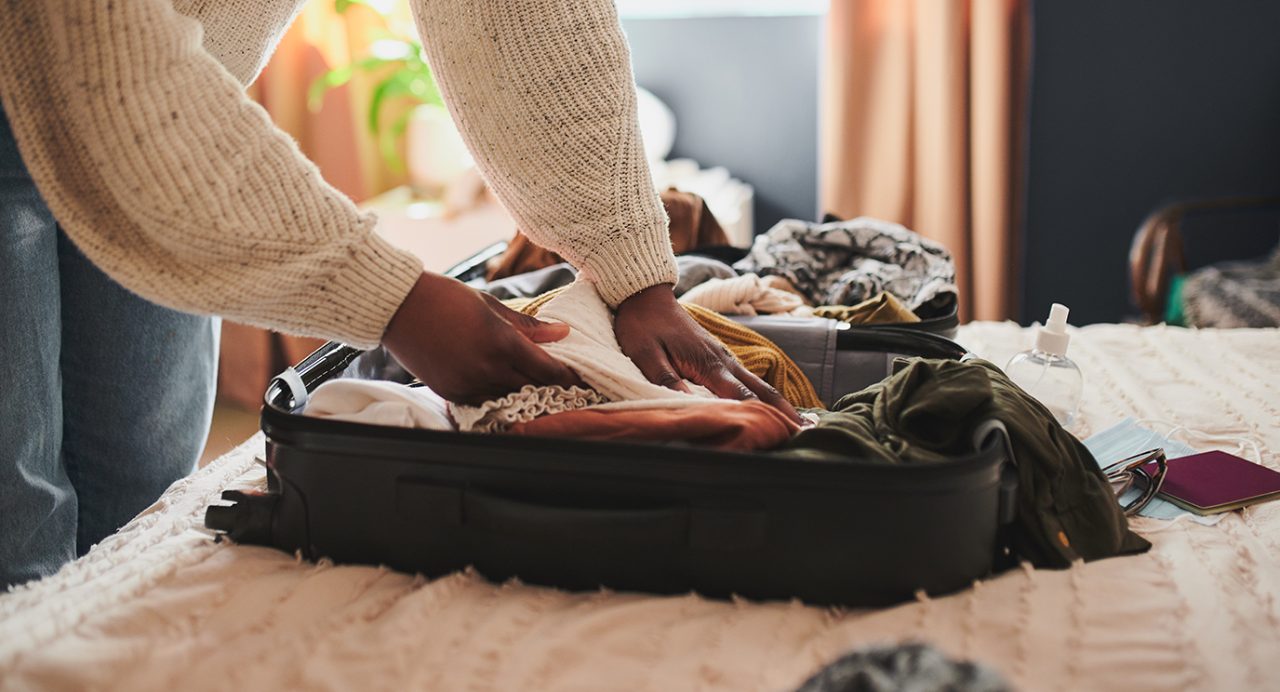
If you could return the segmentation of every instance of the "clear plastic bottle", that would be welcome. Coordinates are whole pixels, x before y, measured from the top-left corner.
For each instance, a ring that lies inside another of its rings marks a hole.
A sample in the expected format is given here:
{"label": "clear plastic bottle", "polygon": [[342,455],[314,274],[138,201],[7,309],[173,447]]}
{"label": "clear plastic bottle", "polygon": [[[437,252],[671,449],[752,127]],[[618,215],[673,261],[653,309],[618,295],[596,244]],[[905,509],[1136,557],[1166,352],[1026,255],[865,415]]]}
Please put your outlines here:
{"label": "clear plastic bottle", "polygon": [[1006,364],[1005,371],[1010,379],[1042,403],[1055,417],[1064,428],[1070,428],[1076,419],[1083,388],[1083,376],[1077,365],[1066,356],[1070,336],[1066,331],[1068,309],[1065,305],[1054,303],[1046,324],[1037,329],[1034,348],[1016,355]]}

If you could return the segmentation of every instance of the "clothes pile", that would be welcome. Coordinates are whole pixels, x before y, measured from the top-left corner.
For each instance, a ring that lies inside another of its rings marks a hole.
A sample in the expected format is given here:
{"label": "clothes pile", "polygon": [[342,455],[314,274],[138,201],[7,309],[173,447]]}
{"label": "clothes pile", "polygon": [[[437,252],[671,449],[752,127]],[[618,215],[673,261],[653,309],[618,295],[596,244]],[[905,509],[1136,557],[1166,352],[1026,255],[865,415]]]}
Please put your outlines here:
{"label": "clothes pile", "polygon": [[[798,425],[771,407],[754,401],[741,402],[719,399],[703,387],[687,381],[688,393],[652,384],[622,351],[613,333],[612,314],[591,283],[579,282],[520,305],[520,309],[541,319],[571,325],[569,336],[540,346],[576,372],[588,387],[526,386],[519,391],[474,407],[445,402],[425,387],[343,378],[324,383],[312,394],[307,414],[356,422],[470,432],[545,435],[591,439],[662,440],[664,433],[679,429],[676,439],[722,449],[743,450],[767,449],[781,445],[800,429]],[[729,348],[748,370],[767,381],[797,406],[809,407],[821,405],[809,381],[787,355],[769,340],[718,315],[695,307],[689,313]]]}
{"label": "clothes pile", "polygon": [[855,305],[883,293],[891,294],[912,310],[954,299],[956,292],[954,263],[948,251],[939,244],[924,238],[900,225],[868,217],[861,217],[850,220],[815,223],[785,219],[756,239],[748,255],[733,265],[738,271],[784,277],[816,305]]}
{"label": "clothes pile", "polygon": [[[757,238],[747,252],[728,246],[725,234],[699,197],[670,189],[661,195],[669,217],[672,247],[677,254],[678,280],[673,290],[681,302],[736,316],[775,315],[827,318],[853,325],[878,324],[907,324],[921,321],[921,317],[953,313],[957,302],[954,262],[946,249],[900,225],[866,216],[844,221],[830,216],[820,224],[787,218]],[[535,297],[570,284],[577,278],[575,270],[553,253],[533,245],[523,234],[517,234],[502,254],[491,260],[485,278],[472,284],[504,300]]]}

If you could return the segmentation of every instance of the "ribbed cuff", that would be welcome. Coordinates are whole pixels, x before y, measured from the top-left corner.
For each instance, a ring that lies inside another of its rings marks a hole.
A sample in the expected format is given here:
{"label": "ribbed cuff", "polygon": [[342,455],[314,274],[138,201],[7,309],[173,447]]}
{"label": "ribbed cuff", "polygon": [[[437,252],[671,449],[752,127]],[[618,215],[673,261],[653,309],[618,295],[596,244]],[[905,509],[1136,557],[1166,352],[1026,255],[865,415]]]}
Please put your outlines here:
{"label": "ribbed cuff", "polygon": [[594,283],[602,299],[612,308],[639,291],[661,283],[675,283],[677,279],[677,268],[668,233],[664,227],[656,231],[624,235],[611,238],[581,262],[580,269],[585,277]]}
{"label": "ribbed cuff", "polygon": [[331,286],[328,290],[333,302],[331,309],[333,332],[340,335],[346,343],[359,348],[373,348],[380,343],[388,324],[422,273],[423,267],[421,259],[409,252],[394,246],[376,233],[370,233],[364,239],[350,247],[350,260],[344,268],[334,274]]}

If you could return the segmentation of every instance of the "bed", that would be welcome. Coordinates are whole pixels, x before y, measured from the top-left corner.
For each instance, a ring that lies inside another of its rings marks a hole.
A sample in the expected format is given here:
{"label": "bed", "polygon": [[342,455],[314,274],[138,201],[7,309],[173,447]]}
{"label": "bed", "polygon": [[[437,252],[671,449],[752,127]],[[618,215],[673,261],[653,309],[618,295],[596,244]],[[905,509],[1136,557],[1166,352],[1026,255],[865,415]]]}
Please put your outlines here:
{"label": "bed", "polygon": [[[59,574],[0,597],[0,688],[184,689],[405,688],[452,690],[788,690],[840,654],[873,643],[919,640],[996,669],[1020,690],[1155,690],[1280,689],[1274,663],[1280,655],[1280,501],[1232,514],[1216,525],[1139,519],[1134,526],[1155,544],[1151,553],[1051,571],[1023,567],[980,582],[964,592],[879,610],[821,609],[794,602],[712,601],[690,594],[671,598],[612,592],[568,593],[511,582],[496,584],[468,571],[433,580],[376,568],[312,564],[272,550],[215,543],[200,526],[204,510],[224,488],[262,485],[259,436],[175,485],[150,509]],[[1195,331],[1174,328],[1097,325],[1076,331],[1071,350],[1086,375],[1082,435],[1129,416],[1185,426],[1200,433],[1184,439],[1197,448],[1236,448],[1236,438],[1247,439],[1269,467],[1280,464],[1280,330]],[[1013,324],[979,323],[963,327],[958,339],[978,354],[1000,363],[1029,340],[1029,333]]]}

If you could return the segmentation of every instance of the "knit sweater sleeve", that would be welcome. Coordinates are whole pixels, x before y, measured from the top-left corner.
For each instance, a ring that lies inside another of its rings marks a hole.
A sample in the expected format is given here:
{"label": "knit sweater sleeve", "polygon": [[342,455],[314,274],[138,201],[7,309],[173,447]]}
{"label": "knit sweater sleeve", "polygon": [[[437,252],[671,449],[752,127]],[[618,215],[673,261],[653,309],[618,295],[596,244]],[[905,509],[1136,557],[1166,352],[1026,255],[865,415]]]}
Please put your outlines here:
{"label": "knit sweater sleeve", "polygon": [[173,6],[180,13],[199,21],[203,29],[203,46],[213,56],[244,86],[251,84],[262,70],[286,30],[297,16],[307,0],[173,0]]}
{"label": "knit sweater sleeve", "polygon": [[414,0],[415,15],[424,46],[445,101],[486,180],[525,233],[534,241],[561,254],[596,284],[602,297],[613,307],[636,291],[677,278],[665,213],[652,183],[639,134],[629,51],[611,0],[504,0],[495,3],[460,0]]}
{"label": "knit sweater sleeve", "polygon": [[[376,343],[422,270],[419,259],[388,244],[373,232],[375,220],[326,183],[289,137],[275,129],[264,111],[244,97],[241,84],[203,48],[200,22],[177,12],[167,0],[0,0],[0,95],[27,167],[56,218],[83,253],[119,283],[154,302],[189,312],[220,314],[237,321],[370,346]],[[252,78],[246,66],[240,78]]]}

